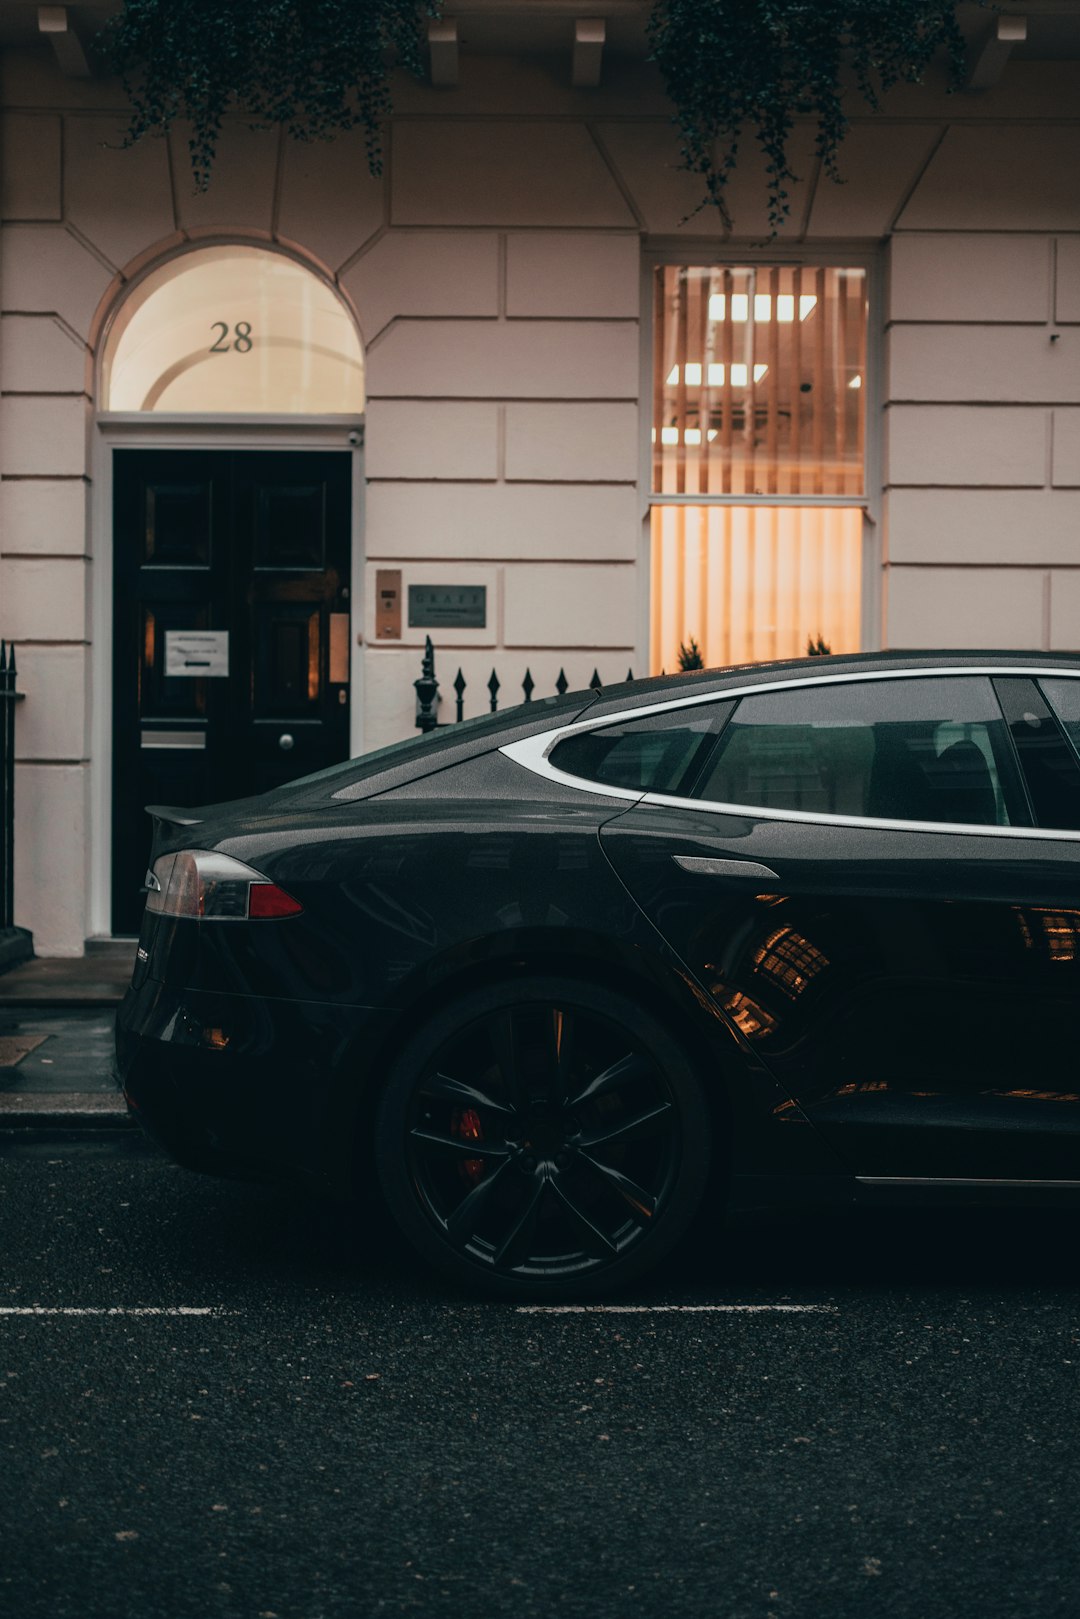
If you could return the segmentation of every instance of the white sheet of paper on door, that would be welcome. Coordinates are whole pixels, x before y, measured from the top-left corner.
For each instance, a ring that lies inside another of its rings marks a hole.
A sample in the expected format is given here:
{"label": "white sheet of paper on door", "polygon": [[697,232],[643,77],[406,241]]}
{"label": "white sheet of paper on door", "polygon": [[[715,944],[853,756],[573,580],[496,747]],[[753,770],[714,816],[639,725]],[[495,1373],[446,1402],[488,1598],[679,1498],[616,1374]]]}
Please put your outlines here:
{"label": "white sheet of paper on door", "polygon": [[229,631],[174,630],[165,632],[165,676],[170,677],[197,677],[228,678]]}

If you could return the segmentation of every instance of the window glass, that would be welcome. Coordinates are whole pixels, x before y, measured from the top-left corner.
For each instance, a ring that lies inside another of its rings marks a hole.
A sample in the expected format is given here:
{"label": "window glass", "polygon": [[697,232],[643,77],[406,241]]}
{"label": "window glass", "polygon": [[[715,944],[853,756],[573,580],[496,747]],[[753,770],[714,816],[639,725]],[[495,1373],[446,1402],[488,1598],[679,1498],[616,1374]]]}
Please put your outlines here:
{"label": "window glass", "polygon": [[863,491],[867,346],[867,275],[861,267],[713,266],[667,265],[656,270],[653,447],[653,489],[656,494],[852,495]]}
{"label": "window glass", "polygon": [[1080,678],[1040,678],[1039,686],[1051,706],[1076,752],[1080,757]]}
{"label": "window glass", "polygon": [[997,678],[994,683],[1016,750],[1036,821],[1043,827],[1080,831],[1080,764],[1034,681],[1026,677]]}
{"label": "window glass", "polygon": [[558,743],[549,756],[552,767],[602,785],[688,796],[715,739],[735,705],[729,701],[668,710],[619,724],[579,733]]}
{"label": "window glass", "polygon": [[343,302],[315,273],[281,253],[248,245],[206,247],[173,259],[137,283],[120,308],[107,336],[103,367],[103,404],[110,411],[164,412],[358,414],[364,409],[364,362],[356,327]]}
{"label": "window glass", "polygon": [[1008,740],[989,678],[961,677],[944,679],[892,679],[824,685],[750,695],[742,700],[695,795],[712,801],[808,812],[947,823],[1005,825],[1013,818],[1007,804]]}

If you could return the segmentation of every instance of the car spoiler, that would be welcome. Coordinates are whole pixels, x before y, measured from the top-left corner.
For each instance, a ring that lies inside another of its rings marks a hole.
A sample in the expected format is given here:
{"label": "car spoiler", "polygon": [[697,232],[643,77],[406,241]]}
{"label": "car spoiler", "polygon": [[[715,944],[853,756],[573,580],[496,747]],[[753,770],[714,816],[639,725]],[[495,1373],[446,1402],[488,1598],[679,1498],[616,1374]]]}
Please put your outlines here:
{"label": "car spoiler", "polygon": [[153,825],[152,840],[149,865],[152,866],[163,844],[169,840],[179,830],[200,824],[204,818],[202,814],[195,810],[162,805],[145,805],[146,813],[151,817]]}

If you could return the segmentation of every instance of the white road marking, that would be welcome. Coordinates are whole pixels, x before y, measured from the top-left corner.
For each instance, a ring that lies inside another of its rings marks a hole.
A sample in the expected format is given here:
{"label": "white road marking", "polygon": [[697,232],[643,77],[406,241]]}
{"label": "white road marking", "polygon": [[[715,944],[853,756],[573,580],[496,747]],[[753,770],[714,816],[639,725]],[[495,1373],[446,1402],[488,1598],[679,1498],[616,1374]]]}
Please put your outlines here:
{"label": "white road marking", "polygon": [[203,1307],[184,1306],[152,1307],[119,1306],[109,1307],[84,1307],[0,1306],[0,1317],[32,1317],[36,1316],[61,1317],[144,1316],[203,1317],[218,1316],[234,1313],[217,1306]]}
{"label": "white road marking", "polygon": [[525,1305],[516,1308],[516,1313],[545,1314],[609,1313],[622,1314],[677,1313],[839,1313],[838,1305],[824,1304],[769,1303],[765,1304],[687,1304],[625,1305],[611,1304]]}

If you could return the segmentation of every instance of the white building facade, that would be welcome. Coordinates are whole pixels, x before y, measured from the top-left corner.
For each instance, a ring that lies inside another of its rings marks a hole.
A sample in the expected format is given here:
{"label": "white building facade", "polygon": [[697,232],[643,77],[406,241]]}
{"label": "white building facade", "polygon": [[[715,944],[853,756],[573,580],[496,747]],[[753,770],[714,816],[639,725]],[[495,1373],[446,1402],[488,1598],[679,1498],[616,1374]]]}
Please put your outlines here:
{"label": "white building facade", "polygon": [[[692,637],[711,663],[863,647],[1080,647],[1080,20],[1073,5],[1016,5],[1012,48],[984,56],[983,87],[947,95],[942,72],[853,122],[837,187],[818,172],[812,127],[795,130],[790,223],[769,239],[762,168],[748,158],[731,184],[731,235],[680,170],[670,108],[641,43],[642,6],[623,0],[590,9],[605,38],[597,85],[573,86],[574,7],[541,0],[463,12],[442,86],[397,80],[383,177],[371,178],[359,136],[307,147],[233,121],[206,194],[194,192],[182,131],[124,150],[125,105],[117,83],[66,73],[28,5],[5,12],[0,247],[0,634],[18,649],[16,916],[43,955],[79,955],[88,939],[130,933],[141,795],[197,804],[410,735],[424,638],[434,641],[446,721],[461,667],[466,716],[487,709],[492,668],[511,703],[528,669],[536,694],[670,668]],[[977,60],[997,17],[965,17]]]}

